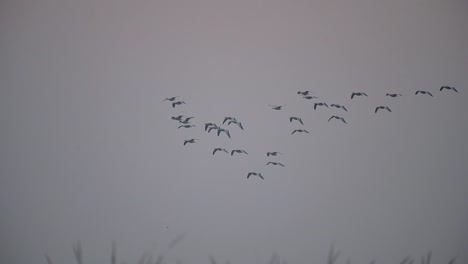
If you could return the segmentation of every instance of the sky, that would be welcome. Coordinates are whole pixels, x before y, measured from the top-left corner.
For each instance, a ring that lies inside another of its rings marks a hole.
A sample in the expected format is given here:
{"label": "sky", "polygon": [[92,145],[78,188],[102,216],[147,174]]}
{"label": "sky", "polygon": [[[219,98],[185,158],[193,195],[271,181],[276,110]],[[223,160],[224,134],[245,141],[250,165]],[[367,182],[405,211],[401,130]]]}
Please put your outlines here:
{"label": "sky", "polygon": [[[164,263],[208,263],[210,255],[219,263],[268,263],[274,252],[286,263],[325,263],[331,243],[340,253],[337,263],[370,263],[398,263],[409,254],[417,261],[432,249],[432,263],[446,263],[454,256],[459,264],[468,262],[468,173],[467,108],[468,92],[468,2],[461,0],[326,0],[236,0],[134,0],[4,0],[0,5],[0,263],[45,263],[46,252],[55,263],[75,263],[72,246],[81,240],[84,263],[110,263],[111,243],[116,242],[118,263],[136,263],[144,252],[164,256]],[[203,125],[210,121],[230,130],[231,137],[204,132]],[[193,128],[182,128],[170,117],[179,115],[192,116]],[[248,154],[211,153],[215,148],[244,149]],[[244,129],[221,123],[227,115],[241,121]],[[315,102],[344,105],[349,112],[330,107],[313,108]],[[177,96],[187,104],[173,107],[164,98]],[[319,99],[306,100],[296,93],[307,90]],[[305,125],[288,121],[291,116],[301,117]],[[265,178],[247,177],[247,172],[260,172]],[[343,116],[347,123],[328,119],[333,115]],[[352,92],[364,92],[369,96],[350,98]],[[183,145],[184,139],[198,138],[197,143]],[[455,87],[459,92],[438,89],[444,85]],[[381,104],[393,110],[373,112]],[[281,162],[285,167],[266,165],[268,161]],[[414,93],[419,90],[432,92],[433,97]],[[275,157],[266,157],[271,150],[283,153]],[[399,93],[403,96],[391,99],[385,93]],[[291,133],[294,129],[306,129],[309,133]],[[286,105],[278,112],[269,105]]]}

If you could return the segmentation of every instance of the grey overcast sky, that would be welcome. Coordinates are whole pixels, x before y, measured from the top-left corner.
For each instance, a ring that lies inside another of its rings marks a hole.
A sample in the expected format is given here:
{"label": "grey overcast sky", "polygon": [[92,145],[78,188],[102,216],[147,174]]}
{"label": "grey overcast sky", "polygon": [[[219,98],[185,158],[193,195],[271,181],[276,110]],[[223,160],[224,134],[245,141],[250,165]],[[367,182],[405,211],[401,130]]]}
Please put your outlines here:
{"label": "grey overcast sky", "polygon": [[[82,240],[85,263],[109,263],[111,242],[116,241],[118,262],[135,263],[144,251],[165,255],[165,263],[207,263],[211,254],[221,263],[267,263],[274,252],[289,263],[324,263],[331,242],[341,251],[337,263],[370,263],[397,263],[409,254],[417,261],[431,249],[434,263],[445,263],[457,255],[459,263],[468,263],[468,119],[468,2],[464,0],[291,0],[287,1],[223,0],[5,0],[0,2],[0,262],[9,264],[46,263],[43,253],[47,252],[56,263],[75,263],[71,246],[78,240]],[[224,116],[233,116],[243,123],[244,130],[228,125],[232,139],[202,131],[205,121],[221,124]],[[180,130],[170,116],[189,115],[196,127]],[[210,154],[215,147],[246,149],[248,155]],[[313,109],[313,101],[346,105],[348,113],[334,107]],[[162,99],[176,95],[187,104],[174,108]],[[296,93],[305,89],[321,99],[305,100]],[[246,178],[248,171],[259,171],[266,179]],[[305,126],[289,122],[290,115],[301,117]],[[347,124],[327,119],[334,114],[346,118]],[[442,85],[455,86],[459,92],[438,90]],[[369,96],[349,99],[352,92],[364,92]],[[287,105],[280,111],[271,110],[267,104]],[[180,235],[184,238],[171,250],[168,245]],[[285,155],[266,157],[266,151],[280,151]],[[430,91],[435,97],[414,94],[417,90]],[[382,104],[390,107],[392,112],[373,110]],[[199,138],[196,143],[183,146],[184,139]],[[282,162],[286,167],[264,165],[269,161]],[[310,133],[290,134],[296,128],[307,129]],[[385,93],[400,93],[404,96],[390,99]]]}

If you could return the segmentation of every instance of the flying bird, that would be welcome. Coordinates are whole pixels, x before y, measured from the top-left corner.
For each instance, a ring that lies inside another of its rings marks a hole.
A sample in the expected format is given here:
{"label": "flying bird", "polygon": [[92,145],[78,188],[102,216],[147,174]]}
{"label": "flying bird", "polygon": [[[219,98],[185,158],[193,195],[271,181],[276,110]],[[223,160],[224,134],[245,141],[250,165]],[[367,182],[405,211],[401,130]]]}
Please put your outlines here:
{"label": "flying bird", "polygon": [[172,121],[173,120],[181,121],[182,117],[185,117],[182,115],[180,115],[176,117],[171,117]]}
{"label": "flying bird", "polygon": [[298,91],[297,93],[298,95],[307,96],[308,95],[310,91]]}
{"label": "flying bird", "polygon": [[232,157],[234,153],[243,153],[248,155],[248,153],[244,150],[236,149],[238,150],[233,150],[231,151],[231,155]]}
{"label": "flying bird", "polygon": [[325,103],[321,102],[319,103],[315,103],[314,106],[314,110],[316,110],[317,106],[326,106],[328,109],[328,105]]}
{"label": "flying bird", "polygon": [[353,92],[351,95],[351,99],[355,98],[353,97],[356,96],[366,96],[367,98],[367,94],[362,92]]}
{"label": "flying bird", "polygon": [[301,129],[297,129],[293,131],[292,134],[297,133],[295,132],[300,132],[303,133],[301,132],[309,133],[307,130]]}
{"label": "flying bird", "polygon": [[277,152],[267,152],[267,156],[269,157],[270,155],[273,156],[277,156],[279,154],[283,155],[281,154],[283,153]]}
{"label": "flying bird", "polygon": [[452,90],[458,93],[457,89],[454,87],[446,86],[442,86],[440,89],[441,92],[443,89]]}
{"label": "flying bird", "polygon": [[162,101],[171,101],[171,102],[175,100],[175,99],[179,97],[180,96],[173,96],[175,97],[166,98]]}
{"label": "flying bird", "polygon": [[228,151],[224,148],[214,148],[213,153],[212,152],[213,156],[217,151],[222,151],[226,153],[228,153]]}
{"label": "flying bird", "polygon": [[213,123],[206,123],[204,124],[205,126],[205,131],[209,130],[207,129],[212,127],[214,128],[217,128],[217,125]]}
{"label": "flying bird", "polygon": [[183,127],[184,128],[196,127],[194,126],[196,125],[185,124],[187,125],[180,125],[178,128],[178,129]]}
{"label": "flying bird", "polygon": [[250,176],[255,175],[253,176],[257,176],[260,177],[263,181],[264,178],[261,173],[253,172],[249,172],[247,176],[247,178],[248,180]]}
{"label": "flying bird", "polygon": [[188,124],[190,120],[191,119],[195,117],[188,117],[184,119],[186,120],[182,121],[180,118],[179,123],[185,124]]}
{"label": "flying bird", "polygon": [[191,139],[187,140],[184,140],[184,146],[188,143],[195,143],[196,140],[200,140],[198,139]]}
{"label": "flying bird", "polygon": [[332,116],[328,119],[328,123],[331,119],[336,119],[340,120],[344,123],[347,124],[347,123],[343,117],[341,117],[333,115],[334,116]]}
{"label": "flying bird", "polygon": [[349,111],[346,109],[347,108],[343,106],[338,104],[332,104],[329,106],[341,109],[345,111]]}
{"label": "flying bird", "polygon": [[173,103],[172,102],[172,106],[174,109],[176,105],[187,104],[183,101],[178,101]]}
{"label": "flying bird", "polygon": [[392,112],[388,106],[379,106],[375,108],[375,112],[376,114],[378,110],[382,109],[386,110],[390,112]]}
{"label": "flying bird", "polygon": [[311,99],[318,99],[318,97],[316,96],[303,96],[302,98],[310,100]]}
{"label": "flying bird", "polygon": [[278,165],[284,167],[286,166],[279,162],[269,162],[265,165],[273,164],[271,165]]}
{"label": "flying bird", "polygon": [[235,119],[230,121],[229,120],[228,125],[230,125],[232,123],[236,124],[239,128],[243,130],[243,128],[242,123]]}
{"label": "flying bird", "polygon": [[229,130],[222,128],[218,127],[217,130],[217,135],[219,136],[221,132],[224,132],[230,139],[231,137],[229,131]]}
{"label": "flying bird", "polygon": [[393,97],[398,97],[403,95],[401,94],[393,94],[387,93],[386,96]]}
{"label": "flying bird", "polygon": [[223,124],[225,124],[226,120],[227,121],[237,120],[233,117],[224,117],[224,119],[222,123]]}
{"label": "flying bird", "polygon": [[303,122],[301,118],[295,117],[290,117],[289,120],[291,123],[293,120],[297,120],[298,121],[303,125]]}
{"label": "flying bird", "polygon": [[281,110],[282,108],[283,107],[287,105],[275,106],[277,105],[270,105],[268,106],[272,107],[273,110]]}
{"label": "flying bird", "polygon": [[431,96],[432,98],[433,96],[430,92],[426,91],[423,91],[419,90],[417,91],[416,91],[415,95],[420,94],[418,93],[422,94],[426,94]]}

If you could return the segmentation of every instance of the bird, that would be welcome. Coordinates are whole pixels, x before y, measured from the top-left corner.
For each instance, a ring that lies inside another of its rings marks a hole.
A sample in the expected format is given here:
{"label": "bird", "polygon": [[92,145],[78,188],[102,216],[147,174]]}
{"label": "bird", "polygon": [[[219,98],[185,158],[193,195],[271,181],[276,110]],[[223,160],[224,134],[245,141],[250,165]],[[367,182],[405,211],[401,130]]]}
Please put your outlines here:
{"label": "bird", "polygon": [[281,110],[282,108],[283,107],[287,105],[275,106],[277,105],[270,105],[268,106],[272,107],[273,110]]}
{"label": "bird", "polygon": [[418,93],[422,94],[426,94],[431,96],[432,98],[433,96],[430,92],[426,91],[419,90],[417,91],[416,91],[415,95],[420,94]]}
{"label": "bird", "polygon": [[318,97],[316,96],[303,96],[302,98],[310,100],[311,99],[318,99]]}
{"label": "bird", "polygon": [[273,164],[271,165],[278,165],[284,167],[286,166],[279,162],[269,162],[265,165]]}
{"label": "bird", "polygon": [[293,131],[292,134],[294,134],[296,132],[301,132],[310,133],[306,130],[302,129],[297,129]]}
{"label": "bird", "polygon": [[232,123],[236,124],[239,128],[243,130],[243,128],[242,123],[235,119],[230,121],[229,120],[228,125],[230,125]]}
{"label": "bird", "polygon": [[307,96],[308,95],[310,91],[298,91],[297,93],[298,95]]}
{"label": "bird", "polygon": [[293,120],[297,120],[298,121],[303,125],[303,122],[301,118],[295,117],[290,117],[289,120],[291,123]]}
{"label": "bird", "polygon": [[331,119],[336,119],[340,120],[344,123],[347,124],[347,123],[343,117],[341,117],[333,115],[334,116],[332,116],[328,119],[328,123]]}
{"label": "bird", "polygon": [[200,140],[198,139],[191,139],[187,140],[184,140],[184,146],[188,143],[195,143],[196,140]]}
{"label": "bird", "polygon": [[234,153],[244,153],[248,155],[248,154],[245,150],[235,149],[237,150],[233,150],[231,151],[231,155],[232,157]]}
{"label": "bird", "polygon": [[185,124],[187,125],[180,125],[178,128],[178,129],[183,127],[184,128],[196,127],[194,126],[196,125]]}
{"label": "bird", "polygon": [[173,103],[172,102],[172,106],[174,109],[176,105],[187,104],[183,101],[178,101]]}
{"label": "bird", "polygon": [[166,98],[162,101],[171,101],[171,102],[175,100],[175,99],[179,97],[180,96],[173,96],[175,97]]}
{"label": "bird", "polygon": [[393,94],[387,93],[386,96],[393,97],[398,97],[403,95],[401,94]]}
{"label": "bird", "polygon": [[457,89],[455,87],[445,86],[441,86],[440,91],[444,90],[442,89],[452,90],[458,93]]}
{"label": "bird", "polygon": [[180,120],[179,119],[179,123],[186,124],[188,124],[190,119],[195,118],[193,117],[187,117],[187,119],[186,117],[184,121]]}
{"label": "bird", "polygon": [[267,156],[269,157],[270,155],[273,156],[277,156],[279,154],[283,155],[281,154],[283,153],[277,152],[267,152]]}
{"label": "bird", "polygon": [[181,121],[182,117],[185,117],[182,115],[178,115],[180,116],[174,117],[174,116],[170,118],[173,120]]}
{"label": "bird", "polygon": [[224,132],[230,139],[231,137],[229,131],[229,130],[222,128],[218,127],[217,130],[217,135],[219,136],[221,132]]}
{"label": "bird", "polygon": [[223,124],[225,124],[226,120],[227,121],[237,120],[233,117],[224,117],[224,119],[222,123]]}
{"label": "bird", "polygon": [[251,175],[257,176],[260,177],[263,181],[264,178],[261,173],[253,172],[249,172],[247,176],[247,178],[248,180]]}
{"label": "bird", "polygon": [[214,128],[217,128],[217,125],[213,123],[206,123],[204,124],[205,126],[205,131],[209,130],[207,129],[212,127]]}
{"label": "bird", "polygon": [[342,109],[345,111],[349,111],[346,109],[347,108],[341,105],[336,104],[332,104],[329,106],[337,108]]}
{"label": "bird", "polygon": [[392,112],[388,106],[379,106],[375,108],[375,112],[376,114],[379,109],[384,109],[390,112]]}
{"label": "bird", "polygon": [[213,153],[212,152],[213,156],[217,151],[225,151],[223,152],[227,153],[229,152],[224,148],[214,148]]}
{"label": "bird", "polygon": [[366,96],[367,98],[367,94],[362,92],[353,92],[351,95],[351,99],[355,98],[353,97],[356,96]]}
{"label": "bird", "polygon": [[221,128],[215,124],[213,125],[208,128],[208,133],[212,132],[211,131],[211,130],[216,129],[217,130]]}
{"label": "bird", "polygon": [[315,103],[314,106],[314,110],[316,110],[317,106],[326,106],[328,109],[328,105],[325,103],[321,102],[319,103]]}

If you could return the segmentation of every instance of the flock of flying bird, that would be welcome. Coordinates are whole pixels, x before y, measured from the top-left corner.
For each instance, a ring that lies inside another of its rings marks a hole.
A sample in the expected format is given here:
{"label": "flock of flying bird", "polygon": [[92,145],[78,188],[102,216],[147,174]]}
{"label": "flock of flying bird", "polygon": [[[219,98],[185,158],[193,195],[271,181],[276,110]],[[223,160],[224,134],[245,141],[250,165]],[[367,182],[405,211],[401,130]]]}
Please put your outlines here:
{"label": "flock of flying bird", "polygon": [[[230,139],[231,135],[229,129],[219,126],[215,123],[204,123],[204,131],[211,134],[211,131],[216,131],[217,136],[220,136],[222,132],[223,134]],[[185,128],[197,127],[189,122],[195,117],[188,117],[181,115],[171,117],[171,119],[179,122],[178,129]],[[212,150],[212,155],[223,152],[232,156],[235,154],[242,154],[249,155],[244,149],[234,149],[229,152],[226,148],[217,147]],[[232,124],[237,126],[239,130],[244,130],[242,123],[234,117],[225,117],[222,123],[224,125],[230,126]],[[176,96],[167,98],[162,101],[167,101],[171,102],[172,108],[186,104],[184,101],[176,100],[180,96]],[[310,95],[310,91],[299,91],[296,93],[306,100],[316,99],[320,99],[316,96]],[[313,107],[315,111],[319,107],[329,108],[328,104],[324,102],[315,102]],[[367,94],[363,92],[352,92],[350,98],[353,99],[357,97],[367,97]],[[342,117],[337,115],[332,115],[328,120],[329,123],[332,119],[338,120],[345,124],[347,124],[346,120]],[[392,112],[390,108],[386,105],[376,106],[374,113],[376,113],[380,110],[385,110],[389,112]],[[260,172],[251,172],[253,171],[247,173],[247,180],[252,176],[256,176],[263,180],[264,178]],[[305,125],[300,117],[292,116],[288,118],[290,122],[296,121],[302,125]],[[458,93],[458,90],[452,86],[441,86],[439,91],[450,90]],[[433,97],[432,93],[428,91],[418,90],[414,95],[427,95]],[[330,107],[336,108],[348,112],[347,108],[345,106],[337,104],[330,104]],[[199,139],[192,138],[184,140],[183,145],[192,144],[199,140]],[[265,165],[271,165],[285,167],[285,165],[280,162],[274,161],[270,161]],[[287,105],[269,105],[272,110],[281,110]],[[291,134],[300,133],[309,133],[306,129],[294,129]],[[280,152],[275,151],[266,153],[267,157],[282,155]],[[386,96],[394,98],[403,96],[402,94],[394,93],[387,93]]]}

